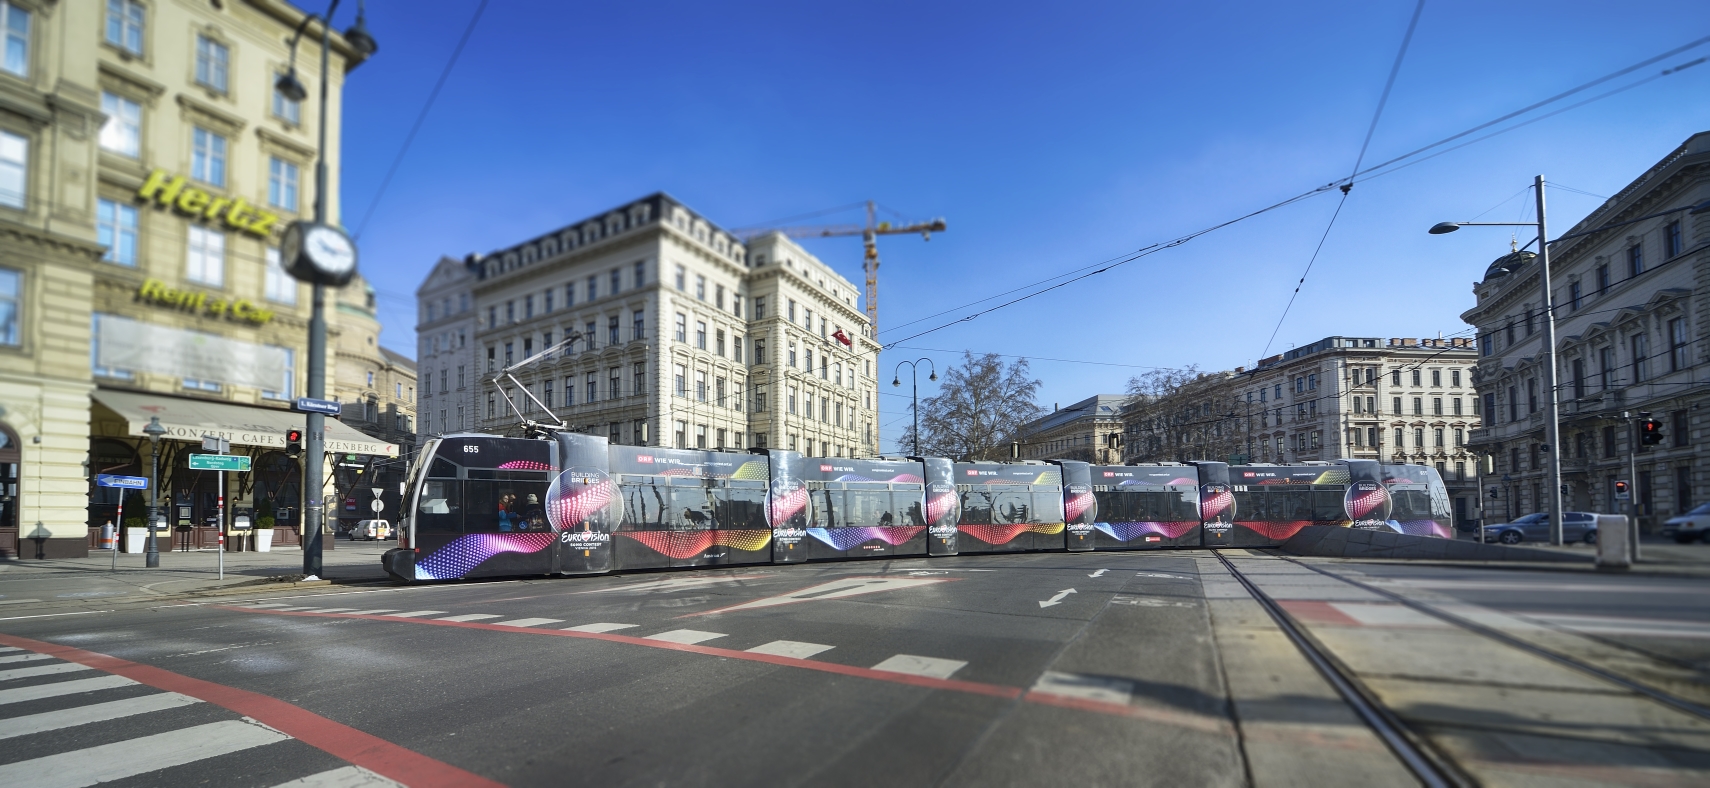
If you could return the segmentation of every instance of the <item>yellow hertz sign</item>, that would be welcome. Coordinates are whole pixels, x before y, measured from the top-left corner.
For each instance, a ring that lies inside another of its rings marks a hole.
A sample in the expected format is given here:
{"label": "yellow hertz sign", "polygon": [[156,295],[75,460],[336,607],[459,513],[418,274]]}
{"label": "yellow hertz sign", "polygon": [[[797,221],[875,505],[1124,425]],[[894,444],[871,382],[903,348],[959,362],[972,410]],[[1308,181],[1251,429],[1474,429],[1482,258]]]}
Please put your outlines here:
{"label": "yellow hertz sign", "polygon": [[158,280],[150,278],[146,280],[136,293],[140,299],[165,306],[205,313],[211,316],[224,316],[232,319],[251,323],[258,326],[268,322],[275,316],[272,311],[264,308],[247,299],[228,299],[194,291],[175,289]]}
{"label": "yellow hertz sign", "polygon": [[264,238],[270,237],[279,216],[250,205],[242,198],[216,197],[194,187],[187,188],[185,176],[170,177],[164,170],[157,169],[152,172],[137,193],[139,199],[157,201],[161,206],[169,206],[184,214],[213,221],[221,220],[232,229]]}

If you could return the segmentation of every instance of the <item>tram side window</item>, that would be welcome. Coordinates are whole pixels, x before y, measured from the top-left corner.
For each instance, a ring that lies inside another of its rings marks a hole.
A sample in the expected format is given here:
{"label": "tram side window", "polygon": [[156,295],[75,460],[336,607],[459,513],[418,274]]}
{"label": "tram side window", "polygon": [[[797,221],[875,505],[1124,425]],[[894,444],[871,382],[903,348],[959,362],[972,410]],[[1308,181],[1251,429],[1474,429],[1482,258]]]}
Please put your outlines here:
{"label": "tram side window", "polygon": [[897,525],[923,527],[927,525],[922,509],[923,485],[899,484],[892,487],[892,511],[896,513],[898,520]]}
{"label": "tram side window", "polygon": [[669,501],[668,494],[669,488],[658,486],[650,482],[620,484],[620,489],[625,502],[624,518],[620,530],[634,531],[663,530],[667,529],[666,513]]}
{"label": "tram side window", "polygon": [[549,531],[550,527],[542,505],[549,485],[545,480],[471,480],[465,484],[467,510],[464,526],[469,533],[493,533]]}
{"label": "tram side window", "polygon": [[1001,491],[994,494],[991,516],[994,524],[1017,524],[1033,522],[1032,494],[1024,491]]}
{"label": "tram side window", "polygon": [[977,490],[969,489],[961,493],[962,510],[959,522],[962,524],[979,525],[993,524],[994,493],[984,490]]}
{"label": "tram side window", "polygon": [[1265,510],[1268,497],[1266,489],[1259,487],[1253,487],[1246,491],[1238,491],[1234,492],[1235,519],[1241,521],[1258,521],[1271,519]]}
{"label": "tram side window", "polygon": [[1392,489],[1392,518],[1401,521],[1433,519],[1430,495],[1426,490],[1406,489]]}
{"label": "tram side window", "polygon": [[1200,512],[1198,499],[1195,490],[1173,492],[1160,497],[1164,503],[1168,521],[1196,521],[1200,519]]}
{"label": "tram side window", "polygon": [[455,479],[427,479],[423,483],[415,519],[415,526],[418,533],[459,534],[463,533],[463,519],[462,482]]}
{"label": "tram side window", "polygon": [[765,483],[756,481],[731,481],[728,487],[718,488],[715,492],[720,504],[718,527],[725,529],[742,530],[764,530],[770,528],[765,515]]}
{"label": "tram side window", "polygon": [[687,480],[689,484],[674,484],[671,491],[673,527],[680,530],[706,530],[718,527],[716,502],[703,481],[698,480]]}
{"label": "tram side window", "polygon": [[851,483],[851,488],[845,492],[845,520],[849,526],[893,526],[898,524],[899,515],[893,508],[892,496],[888,489],[888,485],[880,483]]}
{"label": "tram side window", "polygon": [[1033,501],[1032,518],[1029,522],[1044,523],[1060,523],[1066,521],[1061,490],[1053,490],[1048,492],[1036,492],[1032,494]]}
{"label": "tram side window", "polygon": [[821,528],[834,528],[843,527],[845,523],[843,508],[843,490],[816,489],[810,491],[811,500],[814,510],[815,517],[814,526]]}
{"label": "tram side window", "polygon": [[1320,487],[1312,491],[1313,511],[1313,521],[1321,523],[1335,523],[1347,520],[1346,512],[1343,502],[1343,489],[1339,487],[1331,488]]}

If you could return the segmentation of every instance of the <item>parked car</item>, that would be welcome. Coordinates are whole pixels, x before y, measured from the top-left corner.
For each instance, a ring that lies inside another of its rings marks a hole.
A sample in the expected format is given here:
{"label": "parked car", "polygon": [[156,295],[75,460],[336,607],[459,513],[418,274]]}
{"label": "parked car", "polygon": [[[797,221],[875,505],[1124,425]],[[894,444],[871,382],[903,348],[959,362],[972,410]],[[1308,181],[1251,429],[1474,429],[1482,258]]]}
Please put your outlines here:
{"label": "parked car", "polygon": [[391,538],[392,528],[388,520],[359,520],[347,533],[348,538],[352,540],[378,540]]}
{"label": "parked car", "polygon": [[[1526,515],[1511,522],[1485,526],[1485,541],[1511,545],[1529,542],[1550,543],[1550,521],[1548,513],[1534,513]],[[1579,512],[1563,512],[1563,543],[1583,542],[1594,545],[1597,540],[1596,514]]]}
{"label": "parked car", "polygon": [[1666,520],[1661,530],[1663,536],[1672,537],[1679,543],[1686,544],[1696,539],[1710,543],[1710,502],[1698,506],[1681,515]]}

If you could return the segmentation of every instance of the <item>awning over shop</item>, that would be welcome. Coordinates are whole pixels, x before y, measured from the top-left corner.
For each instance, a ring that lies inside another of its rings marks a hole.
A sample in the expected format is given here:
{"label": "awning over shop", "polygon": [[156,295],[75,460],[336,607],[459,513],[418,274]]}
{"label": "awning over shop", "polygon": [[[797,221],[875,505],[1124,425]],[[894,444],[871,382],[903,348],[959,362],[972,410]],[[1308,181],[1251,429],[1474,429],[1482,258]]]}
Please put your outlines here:
{"label": "awning over shop", "polygon": [[[126,421],[128,435],[145,437],[144,429],[153,417],[158,417],[170,440],[198,441],[205,436],[222,437],[237,445],[285,448],[287,429],[304,429],[307,416],[292,411],[129,392],[98,390],[92,395],[96,401],[115,412]],[[344,453],[398,457],[398,446],[365,435],[335,419],[327,418],[325,422],[325,450],[329,453]]]}

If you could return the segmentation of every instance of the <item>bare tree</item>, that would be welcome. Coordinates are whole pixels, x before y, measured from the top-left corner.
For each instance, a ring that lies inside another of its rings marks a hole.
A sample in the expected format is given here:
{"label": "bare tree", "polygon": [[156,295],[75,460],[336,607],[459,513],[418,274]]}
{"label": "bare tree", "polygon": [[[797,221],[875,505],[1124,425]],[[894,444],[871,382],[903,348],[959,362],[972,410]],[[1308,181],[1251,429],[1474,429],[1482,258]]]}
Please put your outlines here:
{"label": "bare tree", "polygon": [[[920,448],[925,455],[947,457],[960,461],[999,460],[1009,458],[1009,442],[1019,434],[1022,426],[1044,414],[1035,399],[1041,381],[1030,377],[1028,363],[1024,358],[1006,366],[996,353],[978,356],[965,352],[963,362],[944,371],[939,395],[920,400]],[[900,446],[913,447],[914,431],[912,424],[901,437]]]}
{"label": "bare tree", "polygon": [[1126,460],[1140,462],[1177,462],[1191,460],[1223,460],[1246,452],[1252,420],[1230,385],[1235,373],[1202,373],[1195,366],[1179,370],[1156,370],[1131,379],[1128,388],[1130,400],[1124,411]]}

